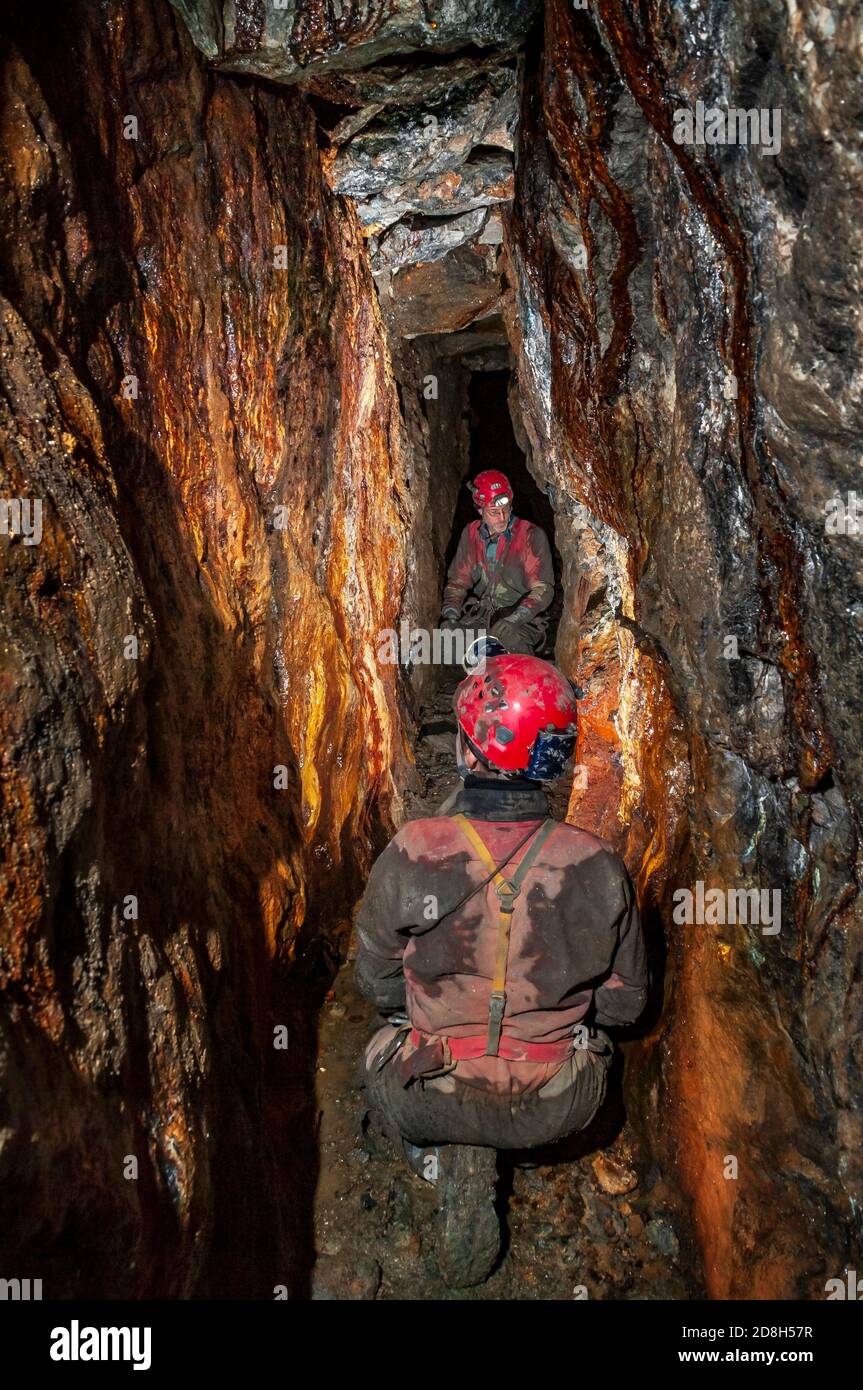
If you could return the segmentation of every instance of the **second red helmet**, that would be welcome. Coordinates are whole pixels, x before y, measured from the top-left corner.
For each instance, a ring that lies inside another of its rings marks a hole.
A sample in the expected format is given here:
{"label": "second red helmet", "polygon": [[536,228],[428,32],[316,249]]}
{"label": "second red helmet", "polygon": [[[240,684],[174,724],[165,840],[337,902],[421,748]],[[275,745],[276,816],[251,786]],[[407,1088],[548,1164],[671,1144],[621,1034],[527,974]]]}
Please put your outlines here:
{"label": "second red helmet", "polygon": [[497,470],[486,470],[479,473],[468,485],[477,508],[481,510],[487,507],[496,505],[501,501],[513,501],[513,492],[509,481],[505,474]]}

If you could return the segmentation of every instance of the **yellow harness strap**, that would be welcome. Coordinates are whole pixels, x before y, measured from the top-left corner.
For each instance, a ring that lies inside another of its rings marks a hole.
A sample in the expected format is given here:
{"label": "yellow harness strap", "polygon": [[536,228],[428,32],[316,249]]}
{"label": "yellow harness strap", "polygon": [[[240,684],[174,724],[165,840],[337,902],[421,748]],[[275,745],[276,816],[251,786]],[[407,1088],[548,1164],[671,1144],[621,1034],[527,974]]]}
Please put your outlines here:
{"label": "yellow harness strap", "polygon": [[499,916],[494,977],[489,1001],[486,1055],[498,1056],[506,998],[505,988],[510,938],[515,901],[519,895],[524,877],[543,844],[556,827],[557,821],[548,819],[538,828],[512,877],[508,880],[498,868],[490,851],[474,825],[461,813],[453,817],[491,875],[499,901]]}

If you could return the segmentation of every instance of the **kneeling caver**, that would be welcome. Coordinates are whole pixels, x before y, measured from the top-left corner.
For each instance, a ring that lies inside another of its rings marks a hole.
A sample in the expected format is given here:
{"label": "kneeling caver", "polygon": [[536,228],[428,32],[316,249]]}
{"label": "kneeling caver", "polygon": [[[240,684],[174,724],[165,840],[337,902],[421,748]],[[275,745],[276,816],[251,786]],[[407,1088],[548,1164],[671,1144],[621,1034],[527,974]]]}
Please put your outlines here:
{"label": "kneeling caver", "polygon": [[553,666],[537,658],[501,654],[459,685],[455,702],[459,728],[456,756],[465,783],[449,813],[404,825],[373,866],[357,921],[359,948],[356,970],[359,987],[384,1015],[402,1011],[405,1021],[386,1025],[369,1041],[362,1067],[372,1109],[390,1135],[411,1145],[462,1144],[505,1150],[543,1146],[586,1127],[604,1100],[613,1048],[605,1029],[634,1022],[645,1006],[647,991],[645,948],[633,889],[624,864],[608,844],[588,833],[550,818],[542,783],[560,775],[575,745],[576,705],[572,685]]}

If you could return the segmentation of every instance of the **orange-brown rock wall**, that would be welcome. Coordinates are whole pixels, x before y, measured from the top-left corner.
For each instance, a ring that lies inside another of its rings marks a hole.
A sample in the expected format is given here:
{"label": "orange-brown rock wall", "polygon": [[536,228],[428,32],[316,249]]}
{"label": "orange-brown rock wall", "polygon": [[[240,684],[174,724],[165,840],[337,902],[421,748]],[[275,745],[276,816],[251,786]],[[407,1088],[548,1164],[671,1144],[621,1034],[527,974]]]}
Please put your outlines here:
{"label": "orange-brown rock wall", "polygon": [[[313,119],[301,96],[211,75],[167,2],[70,6],[50,30],[18,12],[2,65],[2,495],[43,500],[42,542],[2,537],[3,652],[0,712],[3,753],[1,985],[4,999],[0,1173],[4,1264],[25,1274],[44,1256],[45,1295],[186,1295],[203,1285],[226,1250],[245,1251],[251,1274],[222,1260],[215,1291],[245,1293],[286,1281],[301,1221],[290,1208],[309,1194],[283,1165],[305,1140],[312,998],[280,993],[285,970],[321,930],[345,922],[358,884],[398,807],[405,766],[395,669],[377,662],[378,629],[395,624],[406,576],[405,535],[412,520],[396,390],[355,213],[322,184]],[[274,1050],[274,1026],[289,1025],[288,1049]],[[273,1107],[279,1133],[266,1133],[267,1106]]]}
{"label": "orange-brown rock wall", "polygon": [[[628,1102],[650,1152],[689,1204],[708,1291],[714,1297],[818,1297],[853,1247],[860,1201],[859,1130],[860,919],[857,880],[861,682],[860,540],[828,533],[825,501],[852,486],[861,442],[854,384],[861,344],[851,311],[856,280],[851,245],[860,177],[853,160],[854,25],[845,7],[638,6],[602,0],[588,11],[548,0],[543,41],[529,55],[517,149],[515,203],[509,227],[510,332],[518,354],[517,396],[535,473],[551,487],[568,592],[558,659],[585,689],[579,754],[588,784],[573,791],[572,816],[620,846],[641,886],[658,988],[645,1039],[629,1049]],[[699,102],[782,113],[782,149],[694,146],[674,140],[674,111]],[[707,889],[781,892],[781,928],[765,934],[762,922],[674,921],[673,893]]]}

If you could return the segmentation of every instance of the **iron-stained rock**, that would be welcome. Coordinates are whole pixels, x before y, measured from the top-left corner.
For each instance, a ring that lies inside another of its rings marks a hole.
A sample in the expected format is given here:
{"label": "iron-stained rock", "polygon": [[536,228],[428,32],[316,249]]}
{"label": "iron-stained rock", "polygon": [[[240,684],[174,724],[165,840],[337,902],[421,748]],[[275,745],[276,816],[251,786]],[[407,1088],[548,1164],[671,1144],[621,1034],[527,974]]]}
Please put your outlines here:
{"label": "iron-stained rock", "polygon": [[[558,638],[558,657],[585,690],[578,760],[587,774],[569,809],[573,818],[621,846],[649,904],[698,878],[721,889],[782,890],[782,930],[770,938],[755,926],[669,928],[666,1030],[636,1066],[631,1093],[664,1166],[675,1165],[694,1212],[711,1297],[824,1297],[821,1276],[847,1237],[844,1211],[863,1202],[860,1120],[847,1108],[857,1046],[845,999],[860,970],[863,924],[856,881],[842,850],[846,814],[861,828],[863,644],[859,613],[863,576],[860,539],[827,530],[827,498],[859,486],[863,431],[859,407],[859,264],[848,252],[863,190],[859,145],[848,112],[859,103],[860,14],[836,0],[816,7],[730,7],[717,0],[665,9],[637,25],[632,8],[601,0],[587,12],[550,0],[545,11],[545,55],[523,101],[511,257],[514,297],[503,302],[518,350],[519,401],[534,470],[551,487],[569,597]],[[759,123],[757,143],[700,145],[674,139],[675,114],[699,103],[751,110]],[[805,808],[840,790],[825,839]],[[781,148],[767,149],[761,124],[781,118]],[[809,1161],[805,1192],[786,1176],[801,1169]],[[739,1160],[739,1181],[722,1165]]]}
{"label": "iron-stained rock", "polygon": [[384,310],[393,331],[405,337],[458,331],[497,308],[501,293],[492,248],[463,245],[442,258],[429,263],[410,265],[388,280],[382,296]]}
{"label": "iron-stained rock", "polygon": [[539,0],[446,0],[432,9],[422,0],[391,0],[386,6],[367,0],[346,7],[335,0],[288,0],[285,6],[241,4],[236,0],[172,0],[201,51],[222,69],[282,82],[300,82],[324,73],[361,69],[397,54],[453,51],[475,45],[480,48],[504,47],[523,37],[539,8]]}
{"label": "iron-stained rock", "polygon": [[511,148],[516,116],[515,72],[503,69],[477,78],[438,104],[388,109],[339,147],[328,175],[334,191],[359,200],[368,200],[394,185],[416,183],[461,167],[477,146]]}
{"label": "iron-stained rock", "polygon": [[480,208],[455,217],[443,219],[412,219],[411,223],[401,222],[380,239],[371,257],[372,270],[377,274],[384,271],[394,273],[410,263],[436,261],[458,246],[475,238],[482,240],[480,235],[487,218],[487,210]]}
{"label": "iron-stained rock", "polygon": [[[365,245],[350,202],[332,198],[321,174],[313,115],[296,91],[258,91],[208,72],[181,25],[173,32],[162,3],[72,3],[49,29],[20,7],[0,68],[2,271],[8,300],[0,313],[0,497],[42,499],[44,536],[32,546],[0,533],[3,609],[0,998],[0,1226],[6,1271],[45,1276],[45,1297],[269,1296],[293,1268],[295,1206],[311,1199],[296,1079],[313,1044],[313,1023],[284,987],[299,928],[316,935],[315,911],[345,920],[378,838],[392,823],[404,778],[396,669],[376,662],[378,628],[395,625],[407,577],[406,532],[414,522],[407,443]],[[138,112],[138,141],[123,139],[123,115]]]}

